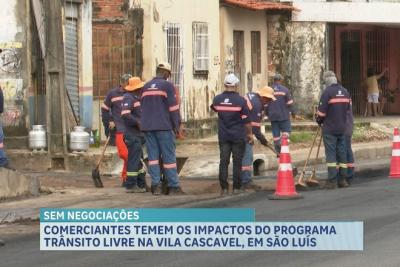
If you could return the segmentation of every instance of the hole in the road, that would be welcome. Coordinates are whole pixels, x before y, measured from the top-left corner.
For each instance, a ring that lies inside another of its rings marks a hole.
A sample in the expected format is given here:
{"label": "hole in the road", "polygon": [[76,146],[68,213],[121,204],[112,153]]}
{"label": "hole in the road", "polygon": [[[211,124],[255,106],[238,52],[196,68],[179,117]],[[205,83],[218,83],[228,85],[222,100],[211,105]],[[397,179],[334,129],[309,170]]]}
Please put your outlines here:
{"label": "hole in the road", "polygon": [[265,161],[261,159],[258,159],[253,162],[253,168],[254,176],[258,176],[262,173],[261,172],[265,170]]}

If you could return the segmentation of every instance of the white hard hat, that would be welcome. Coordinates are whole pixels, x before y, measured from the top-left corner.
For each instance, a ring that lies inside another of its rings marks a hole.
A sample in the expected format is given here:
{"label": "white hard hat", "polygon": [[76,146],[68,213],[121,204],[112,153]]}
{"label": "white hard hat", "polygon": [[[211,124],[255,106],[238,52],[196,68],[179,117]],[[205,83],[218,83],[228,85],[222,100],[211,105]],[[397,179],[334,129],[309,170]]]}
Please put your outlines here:
{"label": "white hard hat", "polygon": [[224,85],[229,87],[233,87],[238,85],[240,81],[239,80],[233,73],[226,75],[225,79],[224,80]]}

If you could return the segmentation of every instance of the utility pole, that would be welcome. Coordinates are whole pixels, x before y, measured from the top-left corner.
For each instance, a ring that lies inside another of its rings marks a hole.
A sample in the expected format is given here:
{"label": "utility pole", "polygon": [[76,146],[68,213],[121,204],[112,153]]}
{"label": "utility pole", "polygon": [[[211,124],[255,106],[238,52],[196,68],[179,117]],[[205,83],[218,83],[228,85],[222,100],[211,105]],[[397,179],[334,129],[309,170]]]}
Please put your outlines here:
{"label": "utility pole", "polygon": [[65,76],[64,54],[62,18],[62,0],[43,0],[43,4],[45,17],[46,37],[46,54],[45,59],[46,81],[47,124],[48,138],[48,151],[52,161],[52,168],[65,168],[65,156],[67,152],[65,102],[65,86],[64,82]]}

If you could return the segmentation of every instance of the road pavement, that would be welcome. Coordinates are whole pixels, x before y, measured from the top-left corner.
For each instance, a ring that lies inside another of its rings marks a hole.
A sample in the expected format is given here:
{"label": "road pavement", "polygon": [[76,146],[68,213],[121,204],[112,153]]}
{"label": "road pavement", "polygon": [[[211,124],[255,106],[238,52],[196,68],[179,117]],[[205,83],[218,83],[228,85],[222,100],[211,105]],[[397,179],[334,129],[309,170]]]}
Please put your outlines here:
{"label": "road pavement", "polygon": [[400,266],[400,253],[398,252],[400,243],[400,180],[391,180],[386,177],[374,177],[376,178],[356,181],[351,188],[328,191],[322,190],[303,192],[305,199],[290,201],[271,201],[267,199],[267,193],[263,192],[252,194],[239,198],[209,202],[197,206],[216,207],[243,207],[256,208],[256,221],[350,221],[359,220],[364,221],[364,251],[352,252],[281,252],[263,251],[255,252],[251,251],[239,252],[181,252],[177,251],[161,252],[40,252],[38,235],[21,236],[6,241],[6,245],[0,248],[0,266],[11,266],[15,267],[24,266],[77,266],[188,266],[192,267],[199,266],[203,267],[222,266],[297,266],[339,266],[343,267],[350,266]]}

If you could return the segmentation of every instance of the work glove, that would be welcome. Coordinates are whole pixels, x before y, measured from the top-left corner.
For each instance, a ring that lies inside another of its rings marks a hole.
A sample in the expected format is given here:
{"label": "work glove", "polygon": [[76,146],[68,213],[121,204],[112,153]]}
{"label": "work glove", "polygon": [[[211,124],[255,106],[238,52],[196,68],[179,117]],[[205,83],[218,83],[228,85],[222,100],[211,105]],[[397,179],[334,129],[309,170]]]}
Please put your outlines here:
{"label": "work glove", "polygon": [[320,117],[321,116],[316,116],[315,121],[316,119],[317,124],[321,127],[321,126],[323,123],[324,118]]}

